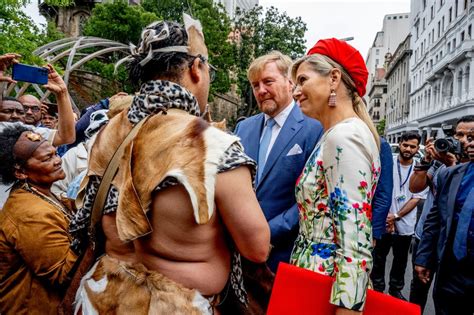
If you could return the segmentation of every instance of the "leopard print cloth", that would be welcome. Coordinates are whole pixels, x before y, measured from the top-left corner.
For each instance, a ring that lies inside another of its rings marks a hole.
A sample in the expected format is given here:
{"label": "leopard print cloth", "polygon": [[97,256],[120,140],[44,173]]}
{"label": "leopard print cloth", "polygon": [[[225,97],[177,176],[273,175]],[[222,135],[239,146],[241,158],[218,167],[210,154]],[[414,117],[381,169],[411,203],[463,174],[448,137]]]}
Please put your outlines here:
{"label": "leopard print cloth", "polygon": [[174,108],[183,110],[194,116],[200,116],[200,110],[196,98],[185,88],[173,82],[161,80],[155,81],[148,81],[141,86],[139,94],[135,96],[128,112],[128,119],[132,124],[136,124],[143,119],[151,115],[166,111],[167,109]]}

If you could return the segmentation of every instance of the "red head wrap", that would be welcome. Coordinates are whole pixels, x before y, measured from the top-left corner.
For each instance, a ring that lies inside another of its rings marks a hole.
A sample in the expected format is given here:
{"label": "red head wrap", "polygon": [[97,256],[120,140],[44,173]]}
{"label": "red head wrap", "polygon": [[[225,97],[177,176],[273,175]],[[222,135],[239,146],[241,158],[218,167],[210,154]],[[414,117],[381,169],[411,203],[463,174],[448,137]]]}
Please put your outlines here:
{"label": "red head wrap", "polygon": [[344,41],[339,40],[335,38],[326,39],[320,40],[308,51],[307,55],[320,54],[328,57],[343,67],[352,79],[354,81],[356,89],[361,98],[366,92],[366,86],[368,78],[368,72],[364,61],[359,51]]}

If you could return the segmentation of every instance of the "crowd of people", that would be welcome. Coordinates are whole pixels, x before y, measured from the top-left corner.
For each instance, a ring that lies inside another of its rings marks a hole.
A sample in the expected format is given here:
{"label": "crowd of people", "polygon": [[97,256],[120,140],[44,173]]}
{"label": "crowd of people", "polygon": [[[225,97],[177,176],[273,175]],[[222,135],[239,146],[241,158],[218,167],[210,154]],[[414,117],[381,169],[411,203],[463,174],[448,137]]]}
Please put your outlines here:
{"label": "crowd of people", "polygon": [[[379,136],[362,100],[369,75],[361,54],[346,42],[334,38],[319,40],[303,58],[294,61],[276,50],[255,59],[248,68],[248,78],[261,113],[240,121],[233,132],[207,120],[206,109],[213,72],[200,23],[184,14],[184,25],[167,21],[155,22],[143,29],[138,46],[132,46],[127,62],[130,80],[139,86],[134,96],[122,92],[87,108],[77,121],[66,85],[50,64],[47,88],[55,97],[56,103],[47,103],[30,94],[15,98],[2,96],[0,104],[0,314],[142,314],[264,314],[271,294],[271,285],[280,263],[288,263],[334,278],[328,302],[336,306],[336,315],[363,313],[369,287],[384,293],[386,257],[393,250],[388,294],[405,301],[402,292],[411,247],[414,270],[409,300],[424,308],[435,273],[434,298],[437,314],[473,314],[474,309],[468,298],[474,296],[474,116],[461,117],[453,135],[462,151],[439,152],[432,138],[426,141],[425,154],[420,161],[414,159],[422,140],[417,132],[408,132],[400,138],[399,154],[393,157],[390,145]],[[0,56],[0,82],[15,83],[5,72],[22,57],[13,53]]]}

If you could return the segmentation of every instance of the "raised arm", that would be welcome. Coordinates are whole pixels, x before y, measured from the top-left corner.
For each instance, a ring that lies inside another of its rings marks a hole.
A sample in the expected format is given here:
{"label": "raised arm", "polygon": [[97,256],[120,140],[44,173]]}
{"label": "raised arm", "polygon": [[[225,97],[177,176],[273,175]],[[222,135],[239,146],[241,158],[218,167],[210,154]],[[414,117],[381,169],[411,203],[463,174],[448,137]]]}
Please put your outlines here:
{"label": "raised arm", "polygon": [[56,96],[58,107],[58,125],[57,132],[53,140],[53,145],[57,146],[74,142],[75,138],[75,122],[69,94],[65,83],[53,67],[49,63],[47,66],[49,72],[48,77],[48,83],[44,86]]}

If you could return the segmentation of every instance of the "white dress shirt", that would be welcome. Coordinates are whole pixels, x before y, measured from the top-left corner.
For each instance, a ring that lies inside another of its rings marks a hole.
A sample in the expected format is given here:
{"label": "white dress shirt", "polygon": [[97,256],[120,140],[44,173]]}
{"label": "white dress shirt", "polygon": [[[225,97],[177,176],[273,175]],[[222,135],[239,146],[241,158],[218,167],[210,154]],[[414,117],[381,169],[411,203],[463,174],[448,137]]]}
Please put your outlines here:
{"label": "white dress shirt", "polygon": [[[276,123],[275,124],[272,129],[272,134],[268,149],[265,158],[265,162],[268,158],[269,154],[270,153],[275,142],[280,132],[290,113],[295,105],[294,101],[292,101],[287,107],[280,112],[277,116],[273,117]],[[264,126],[266,126],[266,124],[267,120],[271,118],[268,114],[264,114]],[[261,137],[260,141],[261,141],[263,136],[263,131]]]}

